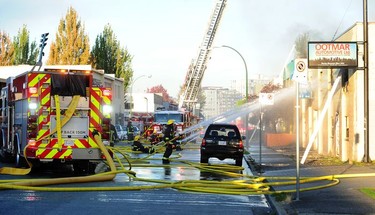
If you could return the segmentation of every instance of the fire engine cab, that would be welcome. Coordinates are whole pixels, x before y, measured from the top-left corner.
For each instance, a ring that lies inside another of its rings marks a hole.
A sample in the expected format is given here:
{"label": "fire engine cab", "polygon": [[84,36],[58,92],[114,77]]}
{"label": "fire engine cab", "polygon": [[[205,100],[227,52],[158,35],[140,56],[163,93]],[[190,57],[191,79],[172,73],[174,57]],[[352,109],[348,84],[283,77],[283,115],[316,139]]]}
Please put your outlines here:
{"label": "fire engine cab", "polygon": [[93,76],[92,71],[82,70],[56,69],[45,69],[41,71],[28,71],[15,77],[9,77],[6,81],[6,86],[1,89],[0,102],[0,155],[3,160],[16,162],[19,167],[27,165],[26,159],[34,166],[46,163],[72,164],[75,172],[94,172],[96,164],[105,158],[95,140],[95,135],[100,135],[104,145],[109,145],[110,135],[111,89],[93,85]]}
{"label": "fire engine cab", "polygon": [[154,113],[154,120],[152,124],[150,126],[146,133],[147,137],[153,133],[162,133],[164,126],[167,124],[168,120],[174,120],[175,129],[176,133],[181,133],[188,127],[196,123],[194,120],[195,119],[189,111],[158,111]]}

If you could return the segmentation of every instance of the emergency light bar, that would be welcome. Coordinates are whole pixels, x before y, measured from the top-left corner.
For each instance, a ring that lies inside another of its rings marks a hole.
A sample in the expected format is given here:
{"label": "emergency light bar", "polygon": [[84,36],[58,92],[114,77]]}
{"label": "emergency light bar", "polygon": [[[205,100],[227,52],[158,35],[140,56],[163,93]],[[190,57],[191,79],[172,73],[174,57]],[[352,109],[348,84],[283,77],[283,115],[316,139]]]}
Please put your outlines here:
{"label": "emergency light bar", "polygon": [[92,73],[92,71],[88,70],[78,70],[62,69],[51,69],[47,68],[49,69],[45,69],[45,72],[53,72],[65,74],[77,74],[88,75]]}

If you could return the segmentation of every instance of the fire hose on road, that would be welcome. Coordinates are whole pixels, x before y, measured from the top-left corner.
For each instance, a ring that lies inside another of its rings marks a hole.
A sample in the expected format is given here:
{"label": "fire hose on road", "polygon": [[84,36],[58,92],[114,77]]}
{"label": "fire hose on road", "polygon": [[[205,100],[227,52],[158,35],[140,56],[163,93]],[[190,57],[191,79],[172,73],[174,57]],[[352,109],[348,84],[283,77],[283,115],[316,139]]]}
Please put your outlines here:
{"label": "fire hose on road", "polygon": [[[70,177],[47,179],[26,179],[0,180],[0,189],[10,189],[59,192],[115,191],[125,191],[168,188],[173,188],[182,191],[219,194],[242,195],[289,193],[297,192],[293,189],[284,189],[282,188],[296,184],[296,177],[261,177],[243,174],[241,172],[244,168],[231,165],[220,165],[204,164],[182,160],[179,156],[170,158],[172,161],[185,167],[198,169],[202,172],[210,172],[231,177],[234,180],[213,181],[215,180],[168,180],[152,179],[137,177],[136,172],[131,170],[134,167],[142,167],[153,168],[162,166],[160,165],[153,165],[146,161],[149,159],[154,159],[152,154],[136,159],[132,158],[128,155],[131,150],[127,147],[106,147],[102,142],[99,134],[94,136],[95,141],[106,158],[105,164],[109,167],[109,171],[87,176]],[[369,173],[365,174],[348,174],[301,178],[300,184],[314,184],[300,189],[300,191],[306,191],[330,187],[338,184],[340,179],[358,177],[375,177],[375,173]],[[137,186],[83,187],[52,187],[52,185],[100,182],[113,180],[117,174],[127,174],[132,180],[153,183],[145,185]],[[57,128],[48,135],[51,135],[56,132],[61,132],[61,128],[67,123],[73,114],[78,102],[74,98],[66,113],[66,117],[59,122]],[[29,161],[29,168],[24,169],[5,167],[0,169],[0,174],[25,175],[29,173],[32,167]],[[162,152],[164,148],[164,144],[158,145],[154,153]],[[109,150],[114,153],[115,162],[109,154]],[[161,165],[164,167],[169,165]],[[320,184],[316,185],[317,181]]]}
{"label": "fire hose on road", "polygon": [[[294,185],[296,180],[295,177],[261,177],[246,175],[239,173],[240,167],[229,165],[213,165],[203,164],[182,160],[177,157],[171,159],[175,162],[179,162],[185,167],[196,168],[201,171],[212,172],[232,177],[233,180],[218,181],[206,180],[180,180],[176,181],[155,179],[150,179],[137,177],[135,172],[129,169],[139,166],[153,168],[162,166],[136,162],[132,163],[134,159],[125,157],[126,163],[122,162],[120,157],[115,156],[116,162],[107,154],[106,161],[111,171],[88,176],[48,179],[7,180],[1,181],[0,187],[3,189],[13,189],[57,192],[74,192],[103,191],[128,191],[154,189],[171,188],[183,191],[220,194],[241,195],[288,193],[294,193],[295,189],[287,190],[282,188],[286,186]],[[115,178],[117,174],[127,174],[133,180],[156,184],[138,186],[94,187],[51,187],[51,185],[63,184],[88,183],[93,182],[110,181]],[[319,181],[320,185],[301,188],[301,191],[305,191],[330,187],[339,183],[339,179],[355,177],[375,177],[375,173],[370,173],[366,174],[354,174],[332,175],[301,178],[301,184],[315,184]],[[107,148],[102,144],[99,136],[94,137],[104,154],[108,153]]]}

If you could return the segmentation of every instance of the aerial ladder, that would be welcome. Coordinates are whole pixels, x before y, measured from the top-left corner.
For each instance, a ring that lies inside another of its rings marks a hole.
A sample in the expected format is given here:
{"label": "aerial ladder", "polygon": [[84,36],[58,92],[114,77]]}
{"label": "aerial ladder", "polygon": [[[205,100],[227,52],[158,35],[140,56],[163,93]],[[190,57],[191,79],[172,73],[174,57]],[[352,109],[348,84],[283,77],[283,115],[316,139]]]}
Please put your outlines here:
{"label": "aerial ladder", "polygon": [[188,110],[192,110],[196,101],[198,93],[200,89],[201,83],[207,63],[215,35],[225,7],[227,0],[217,0],[209,23],[208,28],[205,35],[200,47],[197,58],[192,60],[187,73],[179,100],[179,108],[187,108]]}

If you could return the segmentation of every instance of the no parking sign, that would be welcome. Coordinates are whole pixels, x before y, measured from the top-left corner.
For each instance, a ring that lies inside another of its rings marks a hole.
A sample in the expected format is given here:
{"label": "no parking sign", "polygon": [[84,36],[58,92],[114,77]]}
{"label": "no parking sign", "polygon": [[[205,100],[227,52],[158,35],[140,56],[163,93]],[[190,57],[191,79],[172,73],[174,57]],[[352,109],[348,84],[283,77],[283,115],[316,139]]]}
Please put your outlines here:
{"label": "no parking sign", "polygon": [[294,73],[293,74],[292,80],[302,83],[306,83],[307,81],[308,72],[307,59],[295,59]]}
{"label": "no parking sign", "polygon": [[259,100],[262,105],[273,105],[274,103],[274,93],[259,93]]}

